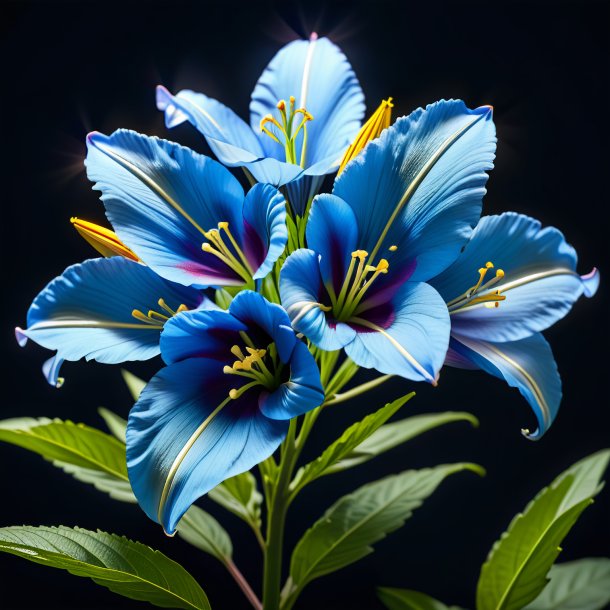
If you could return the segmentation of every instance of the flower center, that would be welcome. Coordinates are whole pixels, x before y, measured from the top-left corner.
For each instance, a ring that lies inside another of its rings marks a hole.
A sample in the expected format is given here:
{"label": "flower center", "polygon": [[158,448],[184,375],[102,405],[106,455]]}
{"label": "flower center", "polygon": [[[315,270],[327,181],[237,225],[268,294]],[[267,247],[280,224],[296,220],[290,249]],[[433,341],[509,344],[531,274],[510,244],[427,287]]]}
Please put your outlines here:
{"label": "flower center", "polygon": [[214,255],[224,263],[247,283],[249,283],[254,273],[247,258],[229,229],[229,223],[225,221],[218,223],[218,228],[204,231],[204,236],[210,241],[202,243],[202,250],[207,253]]}
{"label": "flower center", "polygon": [[326,309],[333,312],[334,317],[340,321],[348,321],[354,313],[358,313],[364,308],[360,306],[366,293],[379,276],[388,272],[389,264],[387,260],[382,258],[376,265],[367,264],[368,254],[365,250],[357,250],[351,253],[351,260],[345,278],[337,296],[332,286],[327,286],[332,305]]}
{"label": "flower center", "polygon": [[[290,95],[288,111],[285,100],[280,100],[276,106],[279,112],[280,118],[279,122],[272,114],[268,114],[261,119],[260,125],[261,131],[279,144],[284,147],[286,162],[298,165],[304,168],[306,160],[307,140],[307,122],[313,120],[313,117],[304,107],[295,109],[295,97]],[[300,154],[297,154],[296,145],[296,139],[302,129],[303,135]],[[302,116],[297,118],[297,114]]]}
{"label": "flower center", "polygon": [[241,332],[242,338],[246,344],[243,348],[238,345],[232,345],[230,352],[236,359],[232,365],[223,366],[223,374],[234,375],[252,380],[238,389],[231,389],[228,396],[232,399],[236,399],[252,387],[259,385],[271,390],[279,386],[282,364],[278,362],[275,344],[271,344],[265,349],[256,348],[247,335]]}
{"label": "flower center", "polygon": [[150,309],[146,315],[141,310],[135,309],[132,312],[132,316],[139,321],[152,326],[161,327],[172,317],[180,312],[187,311],[188,307],[181,303],[176,310],[174,310],[168,306],[163,298],[158,299],[158,306],[166,313],[161,313]]}
{"label": "flower center", "polygon": [[478,269],[479,279],[475,284],[462,294],[447,303],[450,315],[482,303],[486,308],[495,308],[499,307],[500,301],[506,300],[506,296],[501,295],[501,289],[489,290],[496,284],[504,278],[504,273],[503,269],[496,269],[495,276],[485,283],[483,283],[488,271],[494,267],[493,262],[487,262],[484,267]]}

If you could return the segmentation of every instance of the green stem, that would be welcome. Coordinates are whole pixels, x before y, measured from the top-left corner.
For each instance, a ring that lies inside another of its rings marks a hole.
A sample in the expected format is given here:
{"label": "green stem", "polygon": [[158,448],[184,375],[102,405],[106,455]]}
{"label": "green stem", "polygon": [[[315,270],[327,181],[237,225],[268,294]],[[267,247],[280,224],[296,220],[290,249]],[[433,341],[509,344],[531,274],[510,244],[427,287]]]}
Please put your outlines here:
{"label": "green stem", "polygon": [[295,452],[295,436],[297,422],[296,418],[291,420],[287,436],[282,445],[282,452],[278,475],[269,504],[267,523],[267,534],[263,581],[263,610],[279,610],[280,604],[280,589],[282,573],[282,565],[283,543],[286,514],[288,507],[288,489],[297,456]]}
{"label": "green stem", "polygon": [[335,393],[333,397],[325,402],[323,406],[327,406],[343,402],[357,396],[378,386],[393,377],[393,375],[384,375],[357,386],[343,393]]}
{"label": "green stem", "polygon": [[244,594],[255,610],[262,610],[263,607],[260,601],[241,572],[231,559],[227,559],[225,565],[227,569],[234,579]]}

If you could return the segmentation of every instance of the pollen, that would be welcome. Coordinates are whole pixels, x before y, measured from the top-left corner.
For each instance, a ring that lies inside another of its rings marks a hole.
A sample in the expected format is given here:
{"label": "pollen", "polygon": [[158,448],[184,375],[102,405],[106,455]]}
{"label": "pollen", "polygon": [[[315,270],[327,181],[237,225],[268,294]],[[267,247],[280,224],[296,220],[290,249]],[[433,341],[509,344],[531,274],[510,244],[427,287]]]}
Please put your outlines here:
{"label": "pollen", "polygon": [[397,245],[392,245],[389,247],[389,251],[393,252],[397,251],[398,247]]}

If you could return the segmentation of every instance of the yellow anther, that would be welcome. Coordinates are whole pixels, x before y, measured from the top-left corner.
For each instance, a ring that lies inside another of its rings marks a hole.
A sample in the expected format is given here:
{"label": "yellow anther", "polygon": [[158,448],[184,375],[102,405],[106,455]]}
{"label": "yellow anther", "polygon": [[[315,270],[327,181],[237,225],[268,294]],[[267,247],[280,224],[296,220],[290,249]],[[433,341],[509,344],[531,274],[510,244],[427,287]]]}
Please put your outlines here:
{"label": "yellow anther", "polygon": [[291,95],[289,99],[291,107],[292,106],[294,106],[295,102],[295,97]]}
{"label": "yellow anther", "polygon": [[485,267],[488,269],[493,268],[494,266],[492,262],[488,261],[487,263],[486,261]]}
{"label": "yellow anther", "polygon": [[229,223],[226,221],[221,221],[223,222],[218,222],[218,226],[217,224],[219,230],[227,230],[229,226]]}
{"label": "yellow anther", "polygon": [[239,393],[238,390],[234,389],[231,389],[229,392],[229,396],[231,399],[235,399],[239,397]]}
{"label": "yellow anther", "polygon": [[136,254],[124,244],[120,240],[114,232],[102,226],[73,217],[69,220],[74,226],[80,235],[94,248],[101,254],[106,257],[110,257],[119,255],[134,261],[141,262]]}
{"label": "yellow anther", "polygon": [[176,313],[180,313],[186,311],[188,311],[188,307],[186,305],[182,304],[180,304],[176,311]]}
{"label": "yellow anther", "polygon": [[397,245],[392,245],[389,247],[389,251],[393,252],[397,251],[398,247]]}
{"label": "yellow anther", "polygon": [[391,97],[386,100],[383,100],[377,109],[365,124],[361,128],[353,142],[346,151],[340,165],[337,176],[343,171],[348,162],[355,158],[370,141],[378,137],[384,129],[390,125],[391,117],[391,110],[393,105]]}
{"label": "yellow anther", "polygon": [[389,266],[389,262],[385,259],[380,259],[380,260],[377,265],[375,271],[383,273],[387,273]]}
{"label": "yellow anther", "polygon": [[207,242],[203,242],[201,247],[204,252],[211,253],[216,251],[212,246],[212,245]]}
{"label": "yellow anther", "polygon": [[463,309],[476,305],[482,304],[488,308],[495,308],[499,307],[500,302],[506,299],[506,296],[501,295],[501,290],[489,291],[491,287],[501,281],[505,277],[505,272],[501,269],[496,269],[494,277],[489,280],[483,285],[483,281],[489,269],[494,268],[493,262],[488,261],[485,266],[479,269],[479,278],[476,284],[467,290],[466,292],[447,303],[450,313],[454,313]]}
{"label": "yellow anther", "polygon": [[361,260],[362,262],[368,256],[368,252],[367,252],[363,250],[356,250],[351,253],[352,258],[357,258]]}
{"label": "yellow anther", "polygon": [[285,111],[286,105],[286,104],[285,100],[280,100],[277,104],[276,106],[278,110],[283,111]]}
{"label": "yellow anther", "polygon": [[243,360],[245,357],[240,347],[236,345],[233,345],[230,350],[232,354],[241,360]]}
{"label": "yellow anther", "polygon": [[501,269],[497,269],[495,273],[497,278],[502,278],[505,276],[505,272]]}

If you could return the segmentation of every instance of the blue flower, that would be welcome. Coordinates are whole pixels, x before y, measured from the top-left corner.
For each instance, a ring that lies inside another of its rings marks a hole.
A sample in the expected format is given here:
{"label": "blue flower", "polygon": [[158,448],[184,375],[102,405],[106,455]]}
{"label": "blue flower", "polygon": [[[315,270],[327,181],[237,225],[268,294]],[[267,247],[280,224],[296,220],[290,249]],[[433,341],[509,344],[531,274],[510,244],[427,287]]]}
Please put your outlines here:
{"label": "blue flower", "polygon": [[185,310],[214,307],[201,291],[167,281],[142,264],[120,256],[109,258],[92,259],[67,268],[63,274],[49,283],[34,300],[28,312],[26,330],[16,329],[17,339],[22,346],[30,339],[46,348],[57,351],[57,355],[45,363],[43,370],[50,384],[58,386],[64,381],[59,376],[59,369],[64,360],[74,361],[83,358],[111,364],[132,360],[146,360],[160,354],[159,339],[164,323],[175,314]]}
{"label": "blue flower", "polygon": [[343,349],[356,364],[382,372],[435,383],[448,346],[450,323],[446,306],[437,291],[425,282],[453,263],[479,219],[487,170],[491,169],[495,151],[495,133],[489,106],[470,111],[461,101],[441,101],[400,119],[347,165],[336,181],[332,195],[320,195],[314,200],[306,229],[308,249],[297,250],[287,258],[280,276],[280,298],[295,327],[323,350]]}
{"label": "blue flower", "polygon": [[165,112],[166,125],[170,128],[188,120],[203,134],[212,150],[221,162],[230,167],[244,167],[258,181],[279,186],[288,185],[289,198],[297,214],[302,215],[305,204],[318,190],[324,175],[336,171],[345,150],[357,134],[364,112],[364,97],[356,77],[347,59],[338,47],[325,38],[318,39],[314,33],[309,41],[299,40],[292,42],[279,51],[263,72],[252,93],[249,125],[223,104],[202,94],[185,89],[173,97],[165,87],[157,88],[157,106]]}
{"label": "blue flower", "polygon": [[150,518],[162,525],[167,533],[173,533],[179,520],[193,502],[225,479],[248,470],[271,455],[285,437],[290,419],[316,407],[325,399],[317,366],[305,344],[297,340],[285,311],[278,305],[269,303],[259,294],[244,290],[236,296],[227,311],[202,311],[181,313],[165,325],[161,340],[162,357],[167,364],[146,386],[130,413],[127,431],[127,459],[130,482],[140,505]]}
{"label": "blue flower", "polygon": [[237,179],[219,163],[171,142],[125,130],[119,130],[108,136],[95,132],[88,136],[87,174],[101,193],[107,216],[120,239],[152,270],[170,281],[199,288],[211,286],[253,286],[253,280],[265,277],[283,251],[287,240],[285,200],[275,188],[267,184],[257,184],[245,195]]}
{"label": "blue flower", "polygon": [[577,254],[558,230],[552,227],[543,229],[538,221],[523,215],[510,212],[495,216],[483,217],[461,255],[453,265],[430,282],[446,300],[451,318],[451,339],[446,364],[462,368],[481,369],[517,388],[529,403],[537,418],[538,428],[535,432],[523,431],[528,438],[539,439],[551,425],[557,413],[561,398],[561,382],[550,347],[540,333],[567,314],[576,300],[582,295],[593,297],[599,284],[599,275],[596,269],[582,277],[576,272]]}

